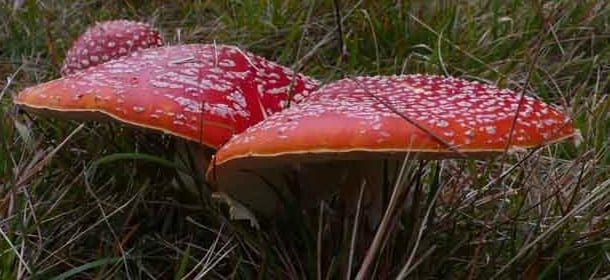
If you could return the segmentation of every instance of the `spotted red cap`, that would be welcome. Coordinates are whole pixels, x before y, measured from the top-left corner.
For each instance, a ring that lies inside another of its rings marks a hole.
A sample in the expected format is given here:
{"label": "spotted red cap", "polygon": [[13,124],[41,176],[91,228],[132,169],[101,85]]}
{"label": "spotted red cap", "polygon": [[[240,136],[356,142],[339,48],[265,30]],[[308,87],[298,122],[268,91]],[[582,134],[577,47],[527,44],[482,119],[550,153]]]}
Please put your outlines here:
{"label": "spotted red cap", "polygon": [[[348,203],[357,200],[358,192],[353,189],[366,182],[364,203],[372,207],[366,212],[373,217],[381,214],[380,186],[387,180],[393,180],[392,170],[396,170],[396,164],[409,152],[412,159],[423,159],[482,156],[500,153],[507,148],[512,150],[540,146],[578,135],[569,117],[552,106],[527,96],[523,97],[509,90],[502,90],[490,85],[453,78],[421,75],[384,77],[360,77],[334,82],[313,93],[300,103],[272,116],[233,138],[217,151],[214,164],[208,168],[208,180],[216,190],[226,194],[263,216],[276,217],[285,212],[286,207],[316,205],[318,201],[336,193]],[[507,145],[513,121],[518,112],[517,118],[509,145]],[[377,159],[390,159],[382,165]],[[385,165],[389,170],[380,172]]]}
{"label": "spotted red cap", "polygon": [[96,119],[107,116],[137,126],[159,130],[216,148],[226,142],[230,137],[263,120],[266,116],[282,110],[291,93],[292,101],[298,102],[319,86],[317,81],[233,46],[192,44],[177,46],[145,49],[132,54],[68,76],[26,89],[17,96],[14,102],[30,110],[65,117],[81,119]]}
{"label": "spotted red cap", "polygon": [[68,52],[61,70],[62,76],[68,75],[89,67],[94,66],[119,57],[127,55],[134,51],[147,48],[163,46],[163,42],[159,32],[148,24],[125,20],[116,20],[96,23],[94,26],[88,28],[85,33],[80,36]]}
{"label": "spotted red cap", "polygon": [[[536,147],[560,141],[578,134],[570,118],[556,108],[529,96],[521,96],[513,91],[482,83],[455,78],[423,75],[385,77],[360,77],[333,82],[314,93],[303,102],[271,117],[234,137],[216,153],[216,164],[218,168],[234,166],[264,166],[279,161],[313,161],[325,159],[353,159],[389,157],[409,152],[420,158],[441,158],[502,153],[506,148],[510,150]],[[515,114],[519,115],[513,128]]]}

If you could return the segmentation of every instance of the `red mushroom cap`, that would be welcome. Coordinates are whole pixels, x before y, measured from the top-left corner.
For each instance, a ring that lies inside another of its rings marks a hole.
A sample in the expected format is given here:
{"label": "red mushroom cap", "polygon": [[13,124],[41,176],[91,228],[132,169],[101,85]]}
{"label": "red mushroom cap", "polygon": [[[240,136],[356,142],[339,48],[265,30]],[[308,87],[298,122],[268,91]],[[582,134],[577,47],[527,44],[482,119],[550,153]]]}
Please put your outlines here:
{"label": "red mushroom cap", "polygon": [[159,32],[148,24],[125,20],[116,20],[97,23],[93,26],[88,28],[85,33],[80,36],[68,52],[61,70],[62,76],[69,75],[86,68],[94,66],[119,57],[128,55],[134,51],[147,48],[163,46],[163,42]]}
{"label": "red mushroom cap", "polygon": [[[400,160],[409,152],[412,159],[423,159],[482,156],[501,153],[507,149],[536,147],[578,135],[570,119],[556,108],[528,96],[521,96],[509,90],[502,90],[490,85],[453,78],[419,75],[386,77],[360,77],[334,82],[313,93],[300,103],[270,117],[233,138],[217,151],[214,165],[210,165],[207,176],[213,187],[266,217],[275,217],[283,213],[287,205],[311,206],[334,193],[348,203],[357,200],[359,186],[366,181],[364,204],[370,207],[366,212],[374,219],[380,217],[382,207],[380,194],[383,182],[394,180]],[[518,115],[512,134],[509,138],[516,113]],[[389,160],[381,165],[379,159]]]}
{"label": "red mushroom cap", "polygon": [[232,136],[261,121],[268,115],[282,110],[290,92],[293,101],[301,100],[319,86],[317,81],[233,46],[192,44],[177,46],[146,49],[83,71],[24,90],[16,98],[13,102],[31,110],[54,115],[82,119],[97,119],[108,116],[133,125],[162,131],[217,148]]}
{"label": "red mushroom cap", "polygon": [[[296,160],[300,162],[333,158],[356,159],[397,155],[403,156],[407,151],[421,158],[440,158],[501,153],[508,149],[530,148],[544,145],[578,135],[570,118],[554,107],[528,96],[521,96],[513,91],[477,82],[439,76],[410,75],[386,77],[360,77],[334,82],[313,93],[304,101],[282,112],[272,116],[231,139],[216,153],[216,166],[253,166],[260,167],[278,161]],[[518,112],[518,117],[513,127],[513,122]]]}

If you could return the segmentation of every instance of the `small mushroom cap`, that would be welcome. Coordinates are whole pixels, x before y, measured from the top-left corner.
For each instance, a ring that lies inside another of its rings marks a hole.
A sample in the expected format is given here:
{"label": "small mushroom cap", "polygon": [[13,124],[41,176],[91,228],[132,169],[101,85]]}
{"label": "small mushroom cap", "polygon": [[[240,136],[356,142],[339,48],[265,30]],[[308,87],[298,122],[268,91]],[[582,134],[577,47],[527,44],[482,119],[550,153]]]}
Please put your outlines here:
{"label": "small mushroom cap", "polygon": [[[301,162],[337,159],[351,159],[403,157],[405,153],[411,153],[418,158],[439,158],[481,156],[502,153],[506,150],[517,150],[536,147],[556,142],[577,135],[571,119],[556,108],[529,96],[521,96],[513,91],[478,82],[448,77],[420,75],[361,77],[341,80],[327,85],[310,96],[304,101],[250,128],[243,133],[235,136],[216,154],[215,162],[219,169],[237,167],[269,166],[280,162]],[[515,114],[519,114],[514,127]]]}
{"label": "small mushroom cap", "polygon": [[110,21],[100,22],[88,28],[76,41],[72,47],[68,52],[61,70],[62,77],[76,72],[129,54],[135,51],[147,48],[163,46],[163,42],[158,30],[145,23],[125,20]]}
{"label": "small mushroom cap", "polygon": [[319,86],[317,81],[233,46],[192,44],[186,45],[145,49],[132,54],[68,76],[26,89],[17,95],[14,102],[30,110],[60,117],[76,118],[81,120],[111,118],[140,127],[144,127],[162,131],[216,148],[226,142],[230,137],[263,120],[266,116],[282,110],[291,95],[293,103],[299,101]]}

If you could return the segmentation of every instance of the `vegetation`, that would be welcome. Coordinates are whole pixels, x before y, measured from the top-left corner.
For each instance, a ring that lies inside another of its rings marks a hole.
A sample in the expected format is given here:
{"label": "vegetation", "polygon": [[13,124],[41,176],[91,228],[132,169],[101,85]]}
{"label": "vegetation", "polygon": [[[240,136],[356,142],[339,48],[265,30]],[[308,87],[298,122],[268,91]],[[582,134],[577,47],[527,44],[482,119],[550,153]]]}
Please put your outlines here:
{"label": "vegetation", "polygon": [[[470,1],[287,1],[283,0],[249,1],[87,1],[81,0],[28,1],[0,1],[0,236],[0,279],[127,279],[183,279],[203,278],[272,279],[295,278],[343,279],[356,276],[367,254],[374,256],[367,270],[381,280],[389,277],[470,279],[509,278],[595,278],[610,275],[610,4],[606,1],[506,1],[492,0]],[[146,21],[159,28],[169,44],[215,42],[237,45],[327,82],[344,76],[413,73],[441,74],[481,80],[537,96],[547,102],[561,105],[576,121],[584,140],[578,147],[566,142],[523,155],[502,157],[492,161],[454,160],[408,163],[404,188],[412,188],[397,206],[395,218],[385,227],[388,231],[377,250],[367,251],[374,235],[360,236],[351,244],[353,219],[338,220],[331,203],[306,213],[294,213],[292,219],[265,221],[261,230],[251,229],[247,223],[229,220],[226,207],[205,197],[193,198],[190,192],[178,187],[176,139],[108,123],[60,121],[23,114],[11,102],[21,89],[58,77],[62,59],[76,37],[94,22],[119,18]]]}

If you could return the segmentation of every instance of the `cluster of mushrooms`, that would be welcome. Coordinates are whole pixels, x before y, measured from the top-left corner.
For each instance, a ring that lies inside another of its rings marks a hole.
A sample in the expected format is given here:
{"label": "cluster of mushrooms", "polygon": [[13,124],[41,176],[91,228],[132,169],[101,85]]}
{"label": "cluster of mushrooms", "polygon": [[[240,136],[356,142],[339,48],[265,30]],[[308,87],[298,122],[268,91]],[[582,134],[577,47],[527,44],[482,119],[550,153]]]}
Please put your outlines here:
{"label": "cluster of mushrooms", "polygon": [[305,200],[316,203],[334,193],[351,193],[364,184],[372,202],[382,183],[395,177],[399,163],[406,157],[416,159],[472,158],[538,147],[579,136],[571,119],[557,108],[531,97],[483,83],[455,78],[422,74],[347,78],[321,86],[319,81],[234,46],[210,44],[194,44],[165,46],[158,31],[146,24],[122,20],[98,23],[83,34],[68,53],[61,71],[63,77],[23,90],[13,101],[27,110],[52,116],[82,120],[109,119],[174,135],[216,150],[206,172],[207,180],[214,190],[263,215],[272,215],[284,209],[286,201]]}

